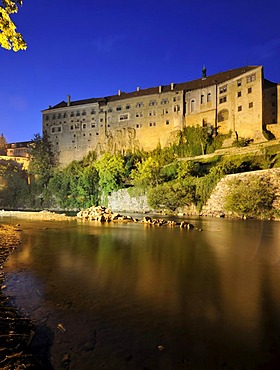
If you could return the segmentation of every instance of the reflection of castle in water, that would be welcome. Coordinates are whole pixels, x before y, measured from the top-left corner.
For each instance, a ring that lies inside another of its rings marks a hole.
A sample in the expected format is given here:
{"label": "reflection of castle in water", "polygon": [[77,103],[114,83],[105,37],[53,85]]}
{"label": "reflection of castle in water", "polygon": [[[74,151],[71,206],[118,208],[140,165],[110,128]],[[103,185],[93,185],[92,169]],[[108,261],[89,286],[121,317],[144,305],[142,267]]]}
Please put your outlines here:
{"label": "reflection of castle in water", "polygon": [[95,150],[99,153],[106,151],[123,153],[140,149],[149,151],[160,145],[164,147],[170,145],[176,138],[179,131],[188,126],[213,126],[219,134],[233,132],[235,136],[252,138],[256,141],[264,141],[263,130],[270,130],[275,136],[280,138],[279,120],[279,85],[266,80],[263,76],[263,68],[259,66],[247,66],[240,68],[234,69],[207,77],[204,68],[202,78],[188,82],[155,87],[144,89],[137,88],[134,92],[126,93],[119,90],[117,95],[75,101],[71,101],[69,95],[67,102],[63,101],[43,111],[43,132],[47,134],[60,161],[64,165],[75,159],[80,160],[91,150]]}

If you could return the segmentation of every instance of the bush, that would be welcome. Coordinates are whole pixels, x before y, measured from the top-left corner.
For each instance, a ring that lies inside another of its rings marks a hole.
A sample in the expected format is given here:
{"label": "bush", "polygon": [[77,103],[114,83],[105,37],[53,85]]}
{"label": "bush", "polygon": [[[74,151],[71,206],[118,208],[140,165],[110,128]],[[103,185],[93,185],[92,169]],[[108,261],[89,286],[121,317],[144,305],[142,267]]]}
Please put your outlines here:
{"label": "bush", "polygon": [[239,179],[235,179],[230,183],[231,191],[226,198],[225,207],[226,211],[231,211],[235,213],[239,216],[243,216],[255,218],[269,218],[273,217],[276,213],[273,203],[275,199],[275,190],[270,183],[270,181],[253,175],[250,179],[243,181]]}

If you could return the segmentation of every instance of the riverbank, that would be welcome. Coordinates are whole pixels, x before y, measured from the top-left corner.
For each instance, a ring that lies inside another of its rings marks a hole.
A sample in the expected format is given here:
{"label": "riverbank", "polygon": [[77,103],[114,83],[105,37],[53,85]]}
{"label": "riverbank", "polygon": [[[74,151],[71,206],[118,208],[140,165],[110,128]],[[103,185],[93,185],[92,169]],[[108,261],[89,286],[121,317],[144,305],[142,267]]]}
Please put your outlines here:
{"label": "riverbank", "polygon": [[1,217],[6,218],[16,218],[32,220],[53,221],[65,221],[69,220],[70,221],[75,220],[75,216],[67,216],[65,213],[61,214],[45,210],[41,211],[12,211],[0,210],[0,220],[2,218]]}
{"label": "riverbank", "polygon": [[20,225],[14,226],[0,224],[0,311],[0,326],[1,330],[0,339],[0,368],[3,370],[26,369],[52,369],[52,366],[50,365],[47,352],[35,324],[27,318],[23,317],[12,303],[12,299],[4,294],[5,288],[5,280],[4,265],[10,254],[20,246],[22,239],[22,235]]}

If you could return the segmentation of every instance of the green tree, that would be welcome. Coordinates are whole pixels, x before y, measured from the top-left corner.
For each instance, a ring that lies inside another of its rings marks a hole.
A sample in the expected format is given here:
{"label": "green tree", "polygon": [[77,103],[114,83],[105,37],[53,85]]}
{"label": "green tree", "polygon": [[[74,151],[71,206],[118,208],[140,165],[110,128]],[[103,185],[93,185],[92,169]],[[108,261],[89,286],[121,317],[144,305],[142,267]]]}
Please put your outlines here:
{"label": "green tree", "polygon": [[2,0],[2,6],[0,6],[0,46],[8,50],[13,49],[13,51],[24,50],[27,48],[26,44],[21,34],[16,31],[16,27],[11,19],[10,15],[18,12],[18,8],[17,4],[21,6],[22,4],[22,0]]}
{"label": "green tree", "polygon": [[136,166],[136,169],[132,170],[131,174],[132,184],[135,186],[145,190],[149,187],[153,187],[159,185],[161,181],[161,175],[160,177],[161,167],[160,162],[150,156],[142,162],[138,162]]}
{"label": "green tree", "polygon": [[125,166],[124,160],[122,156],[118,154],[111,154],[107,152],[103,154],[101,158],[98,159],[95,163],[95,167],[98,173],[99,179],[99,184],[102,191],[107,195],[112,191],[120,189],[122,184],[123,184],[123,180],[125,172]]}
{"label": "green tree", "polygon": [[7,152],[6,147],[7,143],[6,139],[3,134],[3,132],[0,136],[0,155],[6,155]]}
{"label": "green tree", "polygon": [[52,147],[48,140],[48,136],[44,134],[42,138],[40,134],[35,134],[30,147],[30,152],[31,158],[29,168],[29,172],[34,178],[31,183],[31,190],[37,202],[33,205],[37,208],[47,207],[51,206],[50,202],[52,195],[48,188],[49,182],[53,175],[56,164],[56,160],[52,150]]}

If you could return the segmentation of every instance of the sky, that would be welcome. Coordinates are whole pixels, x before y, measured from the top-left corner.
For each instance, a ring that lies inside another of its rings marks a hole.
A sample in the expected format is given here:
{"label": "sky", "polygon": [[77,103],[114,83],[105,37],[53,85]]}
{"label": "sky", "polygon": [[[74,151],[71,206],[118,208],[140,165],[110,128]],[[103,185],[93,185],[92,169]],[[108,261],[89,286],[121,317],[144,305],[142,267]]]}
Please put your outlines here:
{"label": "sky", "polygon": [[27,50],[15,52],[0,48],[0,64],[1,68],[0,89],[0,134],[3,133],[9,143],[32,140],[35,133],[42,133],[42,116],[41,111],[55,105],[71,96],[71,100],[75,100],[115,95],[119,89],[126,92],[135,91],[136,87],[145,88],[189,81],[201,77],[202,67],[206,66],[208,75],[248,65],[263,65],[266,79],[280,83],[280,28],[279,24],[280,0],[236,0],[232,1],[218,0],[108,0],[104,1],[88,0],[24,0],[23,5],[12,18],[27,43]]}

